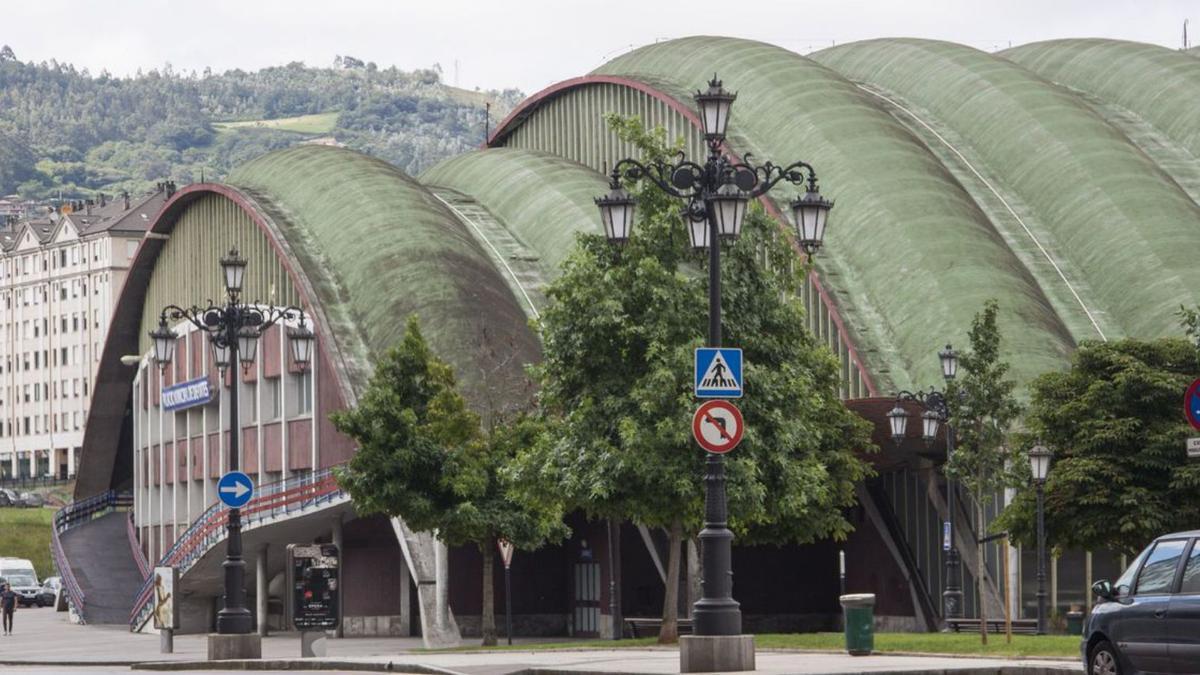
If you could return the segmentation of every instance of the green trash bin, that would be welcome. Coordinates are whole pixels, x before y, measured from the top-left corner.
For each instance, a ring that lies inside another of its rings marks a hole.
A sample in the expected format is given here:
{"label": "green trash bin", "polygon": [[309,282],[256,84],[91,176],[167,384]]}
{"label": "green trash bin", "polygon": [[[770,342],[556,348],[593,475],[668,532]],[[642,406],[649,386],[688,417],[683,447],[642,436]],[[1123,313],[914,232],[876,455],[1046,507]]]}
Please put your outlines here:
{"label": "green trash bin", "polygon": [[1066,615],[1067,634],[1072,635],[1082,635],[1084,618],[1084,613],[1080,607],[1073,605]]}
{"label": "green trash bin", "polygon": [[870,655],[873,650],[873,609],[875,601],[875,594],[851,594],[839,596],[844,612],[845,641],[848,653],[853,656],[861,656]]}

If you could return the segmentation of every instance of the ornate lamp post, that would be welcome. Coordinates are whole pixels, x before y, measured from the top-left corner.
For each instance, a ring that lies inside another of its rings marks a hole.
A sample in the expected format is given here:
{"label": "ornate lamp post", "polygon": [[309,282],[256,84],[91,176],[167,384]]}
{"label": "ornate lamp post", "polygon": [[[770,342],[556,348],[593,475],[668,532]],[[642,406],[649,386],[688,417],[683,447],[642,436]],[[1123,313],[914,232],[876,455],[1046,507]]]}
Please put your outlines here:
{"label": "ornate lamp post", "polygon": [[1046,634],[1047,604],[1045,553],[1044,492],[1044,487],[1053,453],[1043,445],[1039,444],[1029,451],[1032,476],[1036,489],[1037,531],[1037,590],[1036,594],[1038,607],[1037,622],[1037,634],[1042,635]]}
{"label": "ornate lamp post", "polygon": [[[311,360],[315,334],[307,327],[304,311],[296,307],[276,308],[245,304],[241,298],[246,262],[234,248],[220,260],[227,296],[225,304],[186,308],[169,305],[162,310],[158,327],[149,333],[153,342],[155,358],[160,368],[166,368],[172,361],[177,337],[167,320],[185,320],[208,335],[215,362],[223,377],[231,363],[240,361],[244,369],[253,365],[258,339],[262,332],[281,321],[296,321],[298,325],[287,329],[292,358],[299,367],[305,368]],[[224,563],[224,607],[217,614],[217,634],[250,634],[253,629],[252,615],[245,605],[244,573],[245,567],[242,551],[240,508],[230,508],[227,523],[227,554]],[[228,466],[230,471],[239,470],[239,381],[235,372],[230,389],[229,444]]]}
{"label": "ornate lamp post", "polygon": [[[946,463],[950,461],[954,448],[955,435],[953,427],[948,422],[950,415],[949,403],[943,392],[932,389],[928,392],[911,393],[902,391],[897,396],[897,404],[887,415],[894,443],[900,445],[905,435],[909,413],[899,404],[903,399],[919,402],[926,409],[922,415],[923,427],[923,438],[927,445],[932,443],[936,436],[940,424],[945,422],[947,450]],[[961,562],[954,540],[955,486],[947,475],[947,519],[944,536],[949,538],[945,562],[945,578],[943,594],[943,619],[962,618],[963,609],[963,593],[961,585]],[[950,344],[938,353],[944,379],[948,384],[955,379],[957,372],[957,354]]]}
{"label": "ornate lamp post", "polygon": [[[799,246],[811,257],[822,245],[828,212],[834,205],[820,195],[814,168],[801,160],[782,168],[769,162],[753,166],[749,153],[741,158],[726,157],[722,149],[730,113],[736,94],[725,90],[715,75],[706,91],[694,94],[709,152],[703,165],[680,156],[676,163],[657,161],[645,163],[626,158],[616,163],[611,173],[610,193],[595,200],[600,210],[606,237],[615,245],[627,243],[633,229],[636,200],[622,186],[622,181],[648,180],[660,190],[685,202],[682,215],[693,249],[709,251],[709,346],[721,347],[720,260],[720,241],[738,238],[749,201],[765,194],[782,180],[806,188],[805,194],[790,203]],[[699,536],[702,545],[703,597],[694,604],[693,629],[698,636],[740,636],[742,624],[739,606],[732,596],[731,544],[733,536],[728,528],[723,455],[711,453],[707,456],[705,526]]]}

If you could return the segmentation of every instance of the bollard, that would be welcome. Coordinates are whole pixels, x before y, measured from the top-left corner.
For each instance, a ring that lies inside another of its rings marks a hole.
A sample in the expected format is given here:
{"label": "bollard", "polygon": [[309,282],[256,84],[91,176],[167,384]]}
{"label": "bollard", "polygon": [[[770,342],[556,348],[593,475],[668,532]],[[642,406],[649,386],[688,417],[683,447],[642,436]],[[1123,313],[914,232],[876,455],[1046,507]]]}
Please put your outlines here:
{"label": "bollard", "polygon": [[173,630],[169,628],[165,628],[159,630],[160,638],[160,653],[165,654],[173,654]]}

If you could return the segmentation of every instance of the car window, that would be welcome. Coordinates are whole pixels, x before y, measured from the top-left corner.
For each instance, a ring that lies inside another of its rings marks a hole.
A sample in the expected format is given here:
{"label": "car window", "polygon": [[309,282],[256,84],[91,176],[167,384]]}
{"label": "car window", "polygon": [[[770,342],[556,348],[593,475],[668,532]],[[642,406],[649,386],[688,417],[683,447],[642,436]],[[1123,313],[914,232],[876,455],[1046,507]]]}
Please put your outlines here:
{"label": "car window", "polygon": [[1139,574],[1135,588],[1135,593],[1139,595],[1170,592],[1178,564],[1186,544],[1186,540],[1167,540],[1158,542],[1147,558],[1145,564]]}
{"label": "car window", "polygon": [[1153,547],[1153,543],[1141,551],[1138,555],[1128,566],[1122,574],[1113,584],[1114,593],[1119,596],[1129,594],[1132,588],[1134,577],[1138,570],[1142,561],[1147,555]]}
{"label": "car window", "polygon": [[1181,584],[1180,593],[1200,594],[1200,541],[1194,544],[1185,567]]}

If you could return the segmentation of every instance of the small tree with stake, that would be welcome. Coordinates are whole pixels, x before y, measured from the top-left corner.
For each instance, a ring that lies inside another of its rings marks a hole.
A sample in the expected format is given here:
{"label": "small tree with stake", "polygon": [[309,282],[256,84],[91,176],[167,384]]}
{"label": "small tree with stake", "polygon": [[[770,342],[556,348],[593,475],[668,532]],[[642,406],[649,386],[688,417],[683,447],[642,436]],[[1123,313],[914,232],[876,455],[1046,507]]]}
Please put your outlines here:
{"label": "small tree with stake", "polygon": [[481,417],[469,409],[465,399],[459,394],[451,367],[431,353],[414,318],[410,318],[401,344],[389,350],[381,359],[357,407],[337,412],[331,417],[337,429],[359,442],[359,450],[338,474],[339,483],[348,491],[360,513],[379,513],[402,518],[417,531],[433,531],[446,545],[476,544],[483,557],[483,645],[496,645],[493,563],[497,538],[507,539],[523,550],[533,549],[567,534],[559,512],[511,501],[499,470],[538,433],[535,423],[521,418],[506,424],[490,424],[486,434],[481,428]]}
{"label": "small tree with stake", "polygon": [[[1008,434],[1021,409],[1014,395],[1015,382],[1006,378],[1009,366],[1001,357],[1001,337],[997,325],[998,303],[990,299],[974,318],[969,335],[970,346],[968,351],[960,355],[959,376],[948,386],[948,398],[956,403],[951,409],[951,423],[956,431],[957,445],[946,467],[946,473],[965,486],[973,497],[978,527],[976,535],[978,541],[985,533],[985,507],[999,490],[1011,483],[1009,453],[1007,446]],[[986,583],[986,569],[983,543],[977,543],[978,574],[976,579],[978,588],[981,641],[987,643],[985,599]]]}

